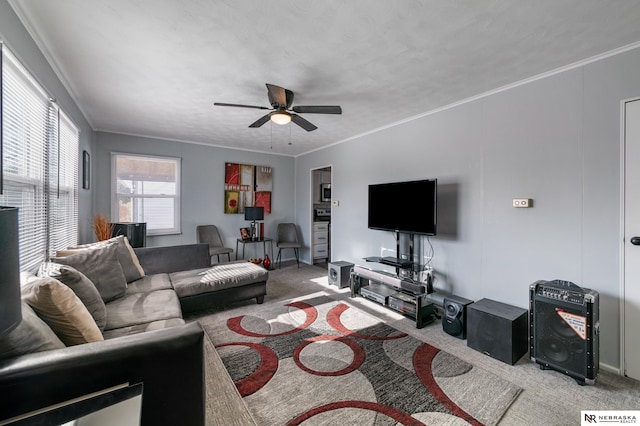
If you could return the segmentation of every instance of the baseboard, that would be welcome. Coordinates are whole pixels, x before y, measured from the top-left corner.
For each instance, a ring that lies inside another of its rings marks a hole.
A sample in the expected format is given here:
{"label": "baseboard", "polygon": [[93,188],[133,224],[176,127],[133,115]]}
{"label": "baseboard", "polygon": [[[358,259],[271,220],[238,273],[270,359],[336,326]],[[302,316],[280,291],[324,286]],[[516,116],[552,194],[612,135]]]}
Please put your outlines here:
{"label": "baseboard", "polygon": [[622,376],[623,375],[621,370],[620,368],[609,365],[608,364],[600,363],[599,366],[600,369],[608,372],[611,373]]}

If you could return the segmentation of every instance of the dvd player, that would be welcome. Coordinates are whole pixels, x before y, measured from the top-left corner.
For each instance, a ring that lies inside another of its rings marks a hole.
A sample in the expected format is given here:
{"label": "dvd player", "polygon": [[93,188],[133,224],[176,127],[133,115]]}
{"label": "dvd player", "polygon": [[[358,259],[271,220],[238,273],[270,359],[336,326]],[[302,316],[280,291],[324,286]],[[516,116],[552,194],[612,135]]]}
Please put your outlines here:
{"label": "dvd player", "polygon": [[408,314],[415,317],[417,313],[417,306],[415,298],[402,297],[405,296],[401,293],[389,296],[388,301],[388,307],[404,314]]}
{"label": "dvd player", "polygon": [[413,263],[409,260],[407,259],[403,259],[395,257],[381,257],[378,262],[384,264],[392,266],[394,266],[402,268],[407,268],[411,267]]}
{"label": "dvd player", "polygon": [[363,297],[381,304],[386,305],[388,300],[389,296],[396,293],[396,291],[386,286],[379,284],[371,283],[370,285],[366,286],[360,288],[360,293]]}

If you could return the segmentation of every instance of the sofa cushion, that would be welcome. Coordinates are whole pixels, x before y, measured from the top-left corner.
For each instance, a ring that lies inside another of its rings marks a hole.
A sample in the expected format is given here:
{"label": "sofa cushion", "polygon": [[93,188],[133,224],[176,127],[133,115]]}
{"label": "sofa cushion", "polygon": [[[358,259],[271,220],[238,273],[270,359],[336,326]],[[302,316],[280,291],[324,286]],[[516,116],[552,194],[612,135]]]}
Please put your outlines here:
{"label": "sofa cushion", "polygon": [[242,261],[220,264],[212,267],[187,271],[176,272],[169,274],[173,287],[180,298],[193,295],[230,288],[239,287],[250,284],[268,280],[268,271],[261,267],[250,262]]}
{"label": "sofa cushion", "polygon": [[185,321],[181,318],[170,318],[170,319],[154,321],[149,323],[141,324],[109,330],[104,333],[105,340],[128,335],[161,329],[185,324]]}
{"label": "sofa cushion", "polygon": [[179,301],[176,293],[172,290],[159,290],[151,292],[130,294],[106,304],[107,312],[107,322],[105,330],[109,330],[173,318],[182,318],[182,313]]}
{"label": "sofa cushion", "polygon": [[30,353],[65,348],[64,344],[56,335],[53,331],[33,310],[26,302],[22,302],[22,320],[17,327],[10,332],[0,337],[0,359],[4,359]]}
{"label": "sofa cushion", "polygon": [[131,282],[139,279],[143,277],[145,273],[137,257],[126,236],[122,235],[106,240],[88,244],[70,247],[64,250],[60,250],[56,252],[56,257],[62,257],[78,253],[85,250],[89,250],[103,247],[110,244],[116,244],[117,248],[116,253],[127,282]]}
{"label": "sofa cushion", "polygon": [[44,262],[40,267],[38,274],[41,277],[46,276],[53,277],[67,286],[78,296],[94,319],[99,329],[103,331],[106,324],[106,309],[105,304],[94,284],[82,273],[71,266],[50,262]]}
{"label": "sofa cushion", "polygon": [[161,273],[159,274],[145,275],[145,277],[130,283],[128,285],[126,292],[127,295],[131,294],[147,292],[159,290],[173,289],[168,274]]}
{"label": "sofa cushion", "polygon": [[81,272],[94,283],[100,294],[104,302],[108,302],[124,296],[127,285],[126,279],[121,267],[116,253],[117,247],[116,243],[111,243],[102,247],[84,251],[64,257],[57,257],[50,259],[54,262],[71,266]]}
{"label": "sofa cushion", "polygon": [[30,305],[33,309],[51,328],[60,339],[67,346],[103,340],[103,337],[95,321],[77,295],[68,287],[52,277],[43,277],[38,279],[28,281],[21,289],[23,301]]}

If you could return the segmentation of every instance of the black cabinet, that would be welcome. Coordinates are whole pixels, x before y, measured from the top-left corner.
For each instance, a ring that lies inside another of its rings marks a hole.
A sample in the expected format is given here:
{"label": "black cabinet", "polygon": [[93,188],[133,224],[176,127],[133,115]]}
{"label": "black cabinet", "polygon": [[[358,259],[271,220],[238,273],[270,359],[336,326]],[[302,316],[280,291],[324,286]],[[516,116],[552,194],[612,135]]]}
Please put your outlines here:
{"label": "black cabinet", "polygon": [[122,223],[112,223],[113,228],[112,233],[112,237],[122,235],[126,236],[130,244],[134,248],[145,247],[146,243],[146,223],[142,222],[139,223],[126,222]]}

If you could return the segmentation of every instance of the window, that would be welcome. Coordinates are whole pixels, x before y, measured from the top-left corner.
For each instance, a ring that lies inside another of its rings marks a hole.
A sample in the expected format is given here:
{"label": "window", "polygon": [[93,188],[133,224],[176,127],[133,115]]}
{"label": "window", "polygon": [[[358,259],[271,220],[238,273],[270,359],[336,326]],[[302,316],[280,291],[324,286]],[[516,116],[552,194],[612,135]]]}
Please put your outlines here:
{"label": "window", "polygon": [[112,217],[118,222],[145,222],[148,235],[176,234],[180,232],[180,169],[181,162],[179,158],[158,157],[116,153],[112,153]]}
{"label": "window", "polygon": [[49,169],[59,172],[50,173],[51,177],[49,187],[49,207],[48,212],[50,236],[50,255],[54,255],[54,250],[76,245],[78,238],[78,181],[79,135],[78,131],[65,114],[57,108],[52,108],[52,113],[56,115],[53,121],[58,126],[57,132],[58,144],[52,143],[50,159],[52,163]]}
{"label": "window", "polygon": [[20,269],[27,271],[33,271],[56,250],[77,244],[78,237],[77,176],[79,134],[77,129],[15,57],[0,42],[0,59],[2,86],[0,99],[1,121],[2,125],[0,139],[2,150],[2,183],[0,194],[0,205],[19,207]]}

